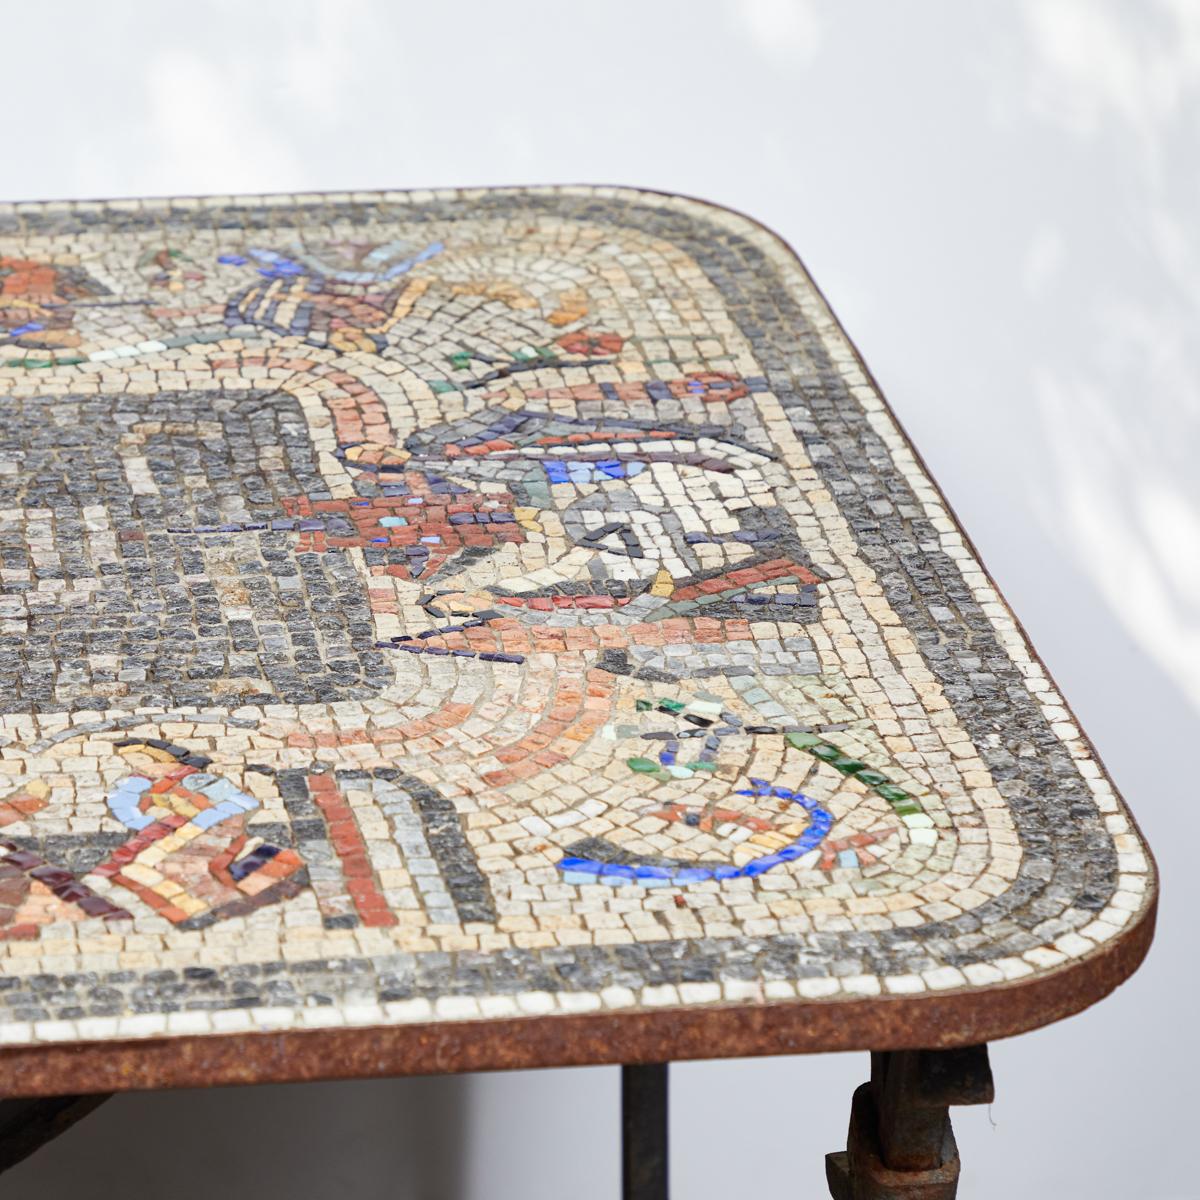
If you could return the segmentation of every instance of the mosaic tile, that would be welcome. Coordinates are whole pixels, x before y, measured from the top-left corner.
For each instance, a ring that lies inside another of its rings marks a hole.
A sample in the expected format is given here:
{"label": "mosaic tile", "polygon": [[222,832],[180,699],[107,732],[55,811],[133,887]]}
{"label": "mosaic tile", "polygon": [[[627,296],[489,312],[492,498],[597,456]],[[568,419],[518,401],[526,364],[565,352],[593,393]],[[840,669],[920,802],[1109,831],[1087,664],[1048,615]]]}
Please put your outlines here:
{"label": "mosaic tile", "polygon": [[720,1004],[805,1002],[997,987],[1095,955],[1142,919],[1155,895],[1151,860],[1108,779],[816,290],[786,246],[745,218],[688,200],[612,189],[561,189],[0,206],[0,949],[0,1041],[4,1044]]}

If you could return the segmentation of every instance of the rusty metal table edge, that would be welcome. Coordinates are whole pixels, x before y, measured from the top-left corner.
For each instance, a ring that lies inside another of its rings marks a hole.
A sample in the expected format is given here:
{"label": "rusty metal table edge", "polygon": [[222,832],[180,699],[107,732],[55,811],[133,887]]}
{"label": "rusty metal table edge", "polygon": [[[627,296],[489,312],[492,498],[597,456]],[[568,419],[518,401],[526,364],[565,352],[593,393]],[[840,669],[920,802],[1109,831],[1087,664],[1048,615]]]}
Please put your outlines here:
{"label": "rusty metal table edge", "polygon": [[1153,938],[1158,896],[1122,937],[1090,956],[1030,980],[929,995],[630,1010],[599,1013],[260,1032],[24,1045],[0,1050],[0,1095],[16,1097],[268,1083],[305,1082],[557,1067],[893,1049],[945,1049],[989,1042],[1034,1030],[1077,1013],[1105,997],[1134,973],[1144,958]]}

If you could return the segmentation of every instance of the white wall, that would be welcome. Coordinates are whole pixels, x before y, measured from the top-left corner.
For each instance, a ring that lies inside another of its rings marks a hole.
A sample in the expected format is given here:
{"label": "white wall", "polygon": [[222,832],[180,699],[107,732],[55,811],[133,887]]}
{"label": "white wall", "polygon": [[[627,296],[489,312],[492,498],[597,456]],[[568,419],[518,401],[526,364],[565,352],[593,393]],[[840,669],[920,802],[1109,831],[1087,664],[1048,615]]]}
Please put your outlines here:
{"label": "white wall", "polygon": [[[1166,876],[1158,941],[1144,970],[1103,1005],[1061,1025],[993,1047],[997,1104],[958,1117],[966,1200],[1030,1197],[1171,1200],[1200,1196],[1192,1155],[1197,1054],[1194,1008],[1200,770],[1194,752],[1200,696],[1200,11],[1199,0],[710,0],[574,3],[491,2],[58,0],[0,14],[4,88],[0,199],[549,182],[623,182],[698,195],[742,209],[772,225],[797,247],[857,342],[1141,820]],[[5,1199],[137,1195],[482,1200],[614,1197],[618,1187],[615,1069],[121,1097],[2,1182]],[[865,1055],[687,1065],[675,1069],[673,1166],[678,1200],[753,1194],[822,1196],[822,1153],[841,1146],[851,1089],[867,1072]]]}

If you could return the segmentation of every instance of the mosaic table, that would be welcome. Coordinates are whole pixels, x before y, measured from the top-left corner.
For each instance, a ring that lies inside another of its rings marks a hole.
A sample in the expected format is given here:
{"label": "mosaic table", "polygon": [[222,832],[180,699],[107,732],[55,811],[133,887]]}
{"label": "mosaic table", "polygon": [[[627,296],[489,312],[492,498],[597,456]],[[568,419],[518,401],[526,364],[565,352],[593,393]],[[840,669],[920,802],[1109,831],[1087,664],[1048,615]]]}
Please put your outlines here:
{"label": "mosaic table", "polygon": [[1150,854],[1089,745],[820,294],[783,242],[742,215],[677,197],[600,187],[0,205],[0,1063],[0,1131],[26,1150],[112,1090],[594,1063],[626,1063],[628,1194],[664,1194],[665,1062],[687,1058],[871,1049],[874,1079],[856,1097],[848,1151],[828,1163],[835,1196],[952,1195],[957,1165],[945,1107],[991,1094],[983,1045],[1082,1010],[1134,971],[1152,938],[1156,878]]}

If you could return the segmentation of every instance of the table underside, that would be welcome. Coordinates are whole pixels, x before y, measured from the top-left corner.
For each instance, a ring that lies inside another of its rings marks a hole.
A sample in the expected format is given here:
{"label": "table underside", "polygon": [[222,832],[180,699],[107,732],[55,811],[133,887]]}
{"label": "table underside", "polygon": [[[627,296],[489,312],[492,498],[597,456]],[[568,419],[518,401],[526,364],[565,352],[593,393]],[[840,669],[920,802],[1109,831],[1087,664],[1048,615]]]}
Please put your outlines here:
{"label": "table underside", "polygon": [[7,206],[0,215],[0,947],[0,1043],[27,1093],[137,1086],[862,1048],[969,1045],[1046,1023],[1098,999],[1135,969],[1150,941],[1155,889],[1150,854],[1079,729],[813,284],[785,245],[746,218],[690,200],[612,189],[572,188]]}

